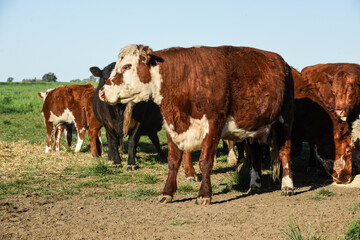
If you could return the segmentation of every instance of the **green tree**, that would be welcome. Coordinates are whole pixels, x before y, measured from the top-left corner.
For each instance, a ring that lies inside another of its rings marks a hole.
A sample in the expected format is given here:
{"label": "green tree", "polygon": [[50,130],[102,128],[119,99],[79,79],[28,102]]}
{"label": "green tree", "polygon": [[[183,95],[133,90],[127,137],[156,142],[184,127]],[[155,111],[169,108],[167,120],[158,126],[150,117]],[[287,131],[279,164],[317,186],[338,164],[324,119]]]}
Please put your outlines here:
{"label": "green tree", "polygon": [[10,83],[14,81],[14,78],[12,77],[8,77],[7,80],[7,82],[11,82]]}
{"label": "green tree", "polygon": [[55,74],[50,72],[48,73],[43,75],[42,80],[42,81],[49,82],[56,82],[57,80],[57,78]]}

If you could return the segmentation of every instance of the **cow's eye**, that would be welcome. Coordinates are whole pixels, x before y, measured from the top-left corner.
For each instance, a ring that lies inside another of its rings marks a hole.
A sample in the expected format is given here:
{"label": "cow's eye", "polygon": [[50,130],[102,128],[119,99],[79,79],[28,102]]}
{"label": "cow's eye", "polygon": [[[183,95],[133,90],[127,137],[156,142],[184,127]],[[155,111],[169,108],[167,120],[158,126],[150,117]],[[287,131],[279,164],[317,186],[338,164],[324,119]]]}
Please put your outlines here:
{"label": "cow's eye", "polygon": [[122,74],[123,73],[128,70],[131,69],[131,64],[126,64],[128,65],[124,65],[121,70]]}

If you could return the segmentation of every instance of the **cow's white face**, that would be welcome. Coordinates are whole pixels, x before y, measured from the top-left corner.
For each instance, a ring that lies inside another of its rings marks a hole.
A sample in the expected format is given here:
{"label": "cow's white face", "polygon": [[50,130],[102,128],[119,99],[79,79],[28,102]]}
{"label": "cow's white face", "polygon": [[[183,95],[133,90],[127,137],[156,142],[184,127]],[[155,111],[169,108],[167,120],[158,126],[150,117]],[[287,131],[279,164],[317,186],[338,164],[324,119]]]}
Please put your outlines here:
{"label": "cow's white face", "polygon": [[135,45],[128,45],[120,51],[115,67],[106,83],[99,93],[100,99],[112,105],[120,103],[147,101],[151,99],[155,99],[158,94],[160,89],[160,85],[155,83],[159,80],[161,81],[161,78],[159,74],[158,66],[150,66],[147,64],[150,58],[149,54],[150,50],[146,47]]}

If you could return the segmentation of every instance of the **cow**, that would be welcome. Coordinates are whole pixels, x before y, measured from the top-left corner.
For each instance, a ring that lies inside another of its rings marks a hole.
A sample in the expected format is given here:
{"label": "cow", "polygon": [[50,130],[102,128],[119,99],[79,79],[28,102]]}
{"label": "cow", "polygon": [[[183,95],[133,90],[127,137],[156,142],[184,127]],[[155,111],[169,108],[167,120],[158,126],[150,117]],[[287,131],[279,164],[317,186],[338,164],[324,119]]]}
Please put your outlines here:
{"label": "cow", "polygon": [[335,182],[340,183],[347,183],[351,180],[352,158],[351,130],[347,122],[339,121],[338,117],[333,114],[335,106],[333,98],[324,99],[323,97],[325,92],[330,92],[329,86],[324,85],[320,85],[315,81],[304,77],[296,69],[292,68],[292,73],[294,81],[295,101],[295,115],[292,136],[292,149],[294,154],[300,150],[294,151],[296,148],[301,150],[301,146],[302,142],[309,142],[310,146],[310,162],[314,162],[316,157],[321,162],[325,169],[332,177]]}
{"label": "cow", "polygon": [[360,110],[360,65],[348,63],[330,63],[328,64],[321,64],[305,67],[301,72],[302,76],[309,81],[316,85],[319,90],[320,97],[326,101],[324,105],[340,119],[343,121],[347,121],[351,123],[359,118]]}
{"label": "cow", "polygon": [[[74,124],[68,124],[66,123],[56,128],[54,136],[54,142],[52,150],[57,151],[61,150],[60,149],[60,146],[61,136],[63,132],[65,132],[66,140],[66,147],[70,147],[72,142],[72,135],[74,127]],[[49,89],[45,92],[39,92],[38,95],[41,99],[42,97],[45,102],[46,95],[47,96],[50,91],[55,90],[53,89]]]}
{"label": "cow", "polygon": [[[115,67],[106,83],[99,92],[100,99],[112,105],[131,102],[152,101],[159,105],[164,121],[168,142],[168,158],[169,172],[165,186],[159,197],[159,203],[171,202],[177,187],[176,177],[182,159],[183,151],[201,150],[199,161],[202,177],[202,181],[196,202],[197,204],[210,205],[212,193],[210,176],[213,165],[213,161],[219,140],[223,138],[240,142],[247,138],[251,139],[251,148],[253,153],[259,151],[260,143],[267,142],[269,135],[282,163],[283,176],[281,190],[286,195],[291,195],[293,191],[293,183],[290,165],[291,131],[293,120],[293,83],[290,66],[277,54],[253,48],[228,46],[214,47],[171,48],[154,52],[147,46],[131,44],[121,49]],[[261,160],[253,158],[253,170],[251,182],[251,188],[261,188]]]}
{"label": "cow", "polygon": [[47,131],[47,145],[45,151],[47,154],[51,149],[51,137],[54,133],[55,129],[65,124],[74,124],[78,135],[77,143],[75,148],[75,152],[79,152],[84,139],[87,126],[89,126],[88,134],[93,158],[101,155],[102,148],[101,143],[100,132],[101,124],[96,120],[91,108],[91,102],[95,89],[90,83],[82,85],[74,85],[60,86],[49,92],[44,99],[42,113]]}
{"label": "cow", "polygon": [[109,151],[108,158],[114,162],[115,166],[121,166],[121,160],[118,149],[125,135],[129,135],[128,142],[128,157],[127,170],[135,170],[137,167],[135,161],[137,145],[141,136],[146,135],[149,137],[156,149],[158,154],[161,159],[166,159],[165,155],[161,148],[157,132],[161,130],[162,126],[162,118],[159,107],[154,103],[150,101],[136,104],[117,104],[110,106],[99,99],[99,91],[105,84],[115,66],[115,62],[108,65],[101,71],[98,67],[91,67],[90,72],[95,76],[100,78],[98,87],[95,92],[92,104],[94,113],[99,122],[106,128],[106,135],[109,146]]}

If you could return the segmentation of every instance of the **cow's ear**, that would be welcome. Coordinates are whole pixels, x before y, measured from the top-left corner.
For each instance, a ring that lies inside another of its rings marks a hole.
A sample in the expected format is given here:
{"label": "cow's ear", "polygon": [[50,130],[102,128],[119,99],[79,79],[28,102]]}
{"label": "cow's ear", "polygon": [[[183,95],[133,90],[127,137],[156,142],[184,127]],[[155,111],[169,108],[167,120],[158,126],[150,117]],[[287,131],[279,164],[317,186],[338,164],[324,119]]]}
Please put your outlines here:
{"label": "cow's ear", "polygon": [[44,98],[46,94],[42,92],[39,92],[37,93],[39,97]]}
{"label": "cow's ear", "polygon": [[333,86],[333,82],[334,76],[331,75],[324,72],[323,74],[326,81],[332,86]]}
{"label": "cow's ear", "polygon": [[93,75],[93,76],[98,77],[102,77],[102,71],[97,67],[92,67],[91,66],[90,71]]}
{"label": "cow's ear", "polygon": [[145,46],[140,49],[140,56],[141,60],[144,64],[148,64],[150,62],[152,51],[153,53],[152,49],[147,46]]}

